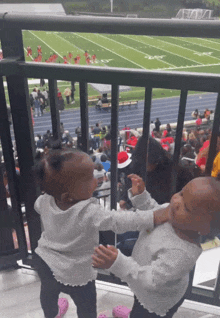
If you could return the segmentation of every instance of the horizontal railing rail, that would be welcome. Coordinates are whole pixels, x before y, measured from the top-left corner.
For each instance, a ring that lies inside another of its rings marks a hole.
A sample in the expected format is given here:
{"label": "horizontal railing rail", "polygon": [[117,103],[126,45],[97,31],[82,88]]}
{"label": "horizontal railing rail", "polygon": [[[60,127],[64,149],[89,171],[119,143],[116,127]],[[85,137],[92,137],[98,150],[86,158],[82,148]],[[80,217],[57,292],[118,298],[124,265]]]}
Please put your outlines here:
{"label": "horizontal railing rail", "polygon": [[44,78],[71,81],[77,78],[77,81],[81,81],[89,83],[97,83],[121,85],[172,89],[211,92],[220,92],[220,74],[210,74],[185,72],[153,71],[110,67],[112,68],[92,67],[76,65],[65,65],[53,63],[47,64],[46,63],[38,64],[35,62],[21,62],[11,58],[4,58],[0,64],[0,74],[7,76],[16,75],[31,78],[40,78],[44,75]]}
{"label": "horizontal railing rail", "polygon": [[152,35],[188,37],[201,37],[220,38],[220,20],[205,21],[165,19],[142,19],[110,17],[94,17],[85,16],[87,17],[73,16],[53,16],[29,15],[9,13],[5,13],[0,15],[0,28],[12,28],[14,27],[25,30],[36,30],[74,32],[98,33],[123,34]]}

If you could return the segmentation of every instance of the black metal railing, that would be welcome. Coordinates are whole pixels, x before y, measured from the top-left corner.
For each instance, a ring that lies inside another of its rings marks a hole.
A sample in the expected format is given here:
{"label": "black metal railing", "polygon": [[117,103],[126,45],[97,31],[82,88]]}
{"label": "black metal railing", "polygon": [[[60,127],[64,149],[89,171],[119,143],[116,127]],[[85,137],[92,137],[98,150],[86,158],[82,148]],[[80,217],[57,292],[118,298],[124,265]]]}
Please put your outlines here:
{"label": "black metal railing", "polygon": [[[220,21],[187,21],[148,19],[129,19],[101,17],[81,17],[69,16],[63,17],[20,15],[6,13],[0,16],[1,40],[4,58],[0,64],[1,81],[0,86],[0,131],[4,155],[9,182],[9,187],[12,199],[12,207],[17,224],[19,247],[16,258],[21,258],[26,261],[32,256],[27,253],[24,233],[21,223],[21,214],[19,192],[16,188],[16,182],[15,169],[9,123],[6,113],[6,103],[2,76],[6,76],[16,144],[23,191],[25,194],[24,201],[30,236],[32,251],[37,246],[37,242],[40,236],[40,220],[33,207],[38,193],[31,172],[35,155],[33,128],[32,128],[27,78],[49,78],[49,93],[53,136],[58,137],[60,132],[59,113],[56,106],[56,80],[62,80],[79,82],[80,92],[80,104],[83,150],[88,152],[88,83],[100,83],[112,85],[111,129],[112,133],[111,140],[111,207],[116,209],[117,177],[118,119],[119,85],[137,86],[145,88],[145,97],[143,119],[143,135],[148,139],[152,96],[152,88],[158,88],[177,89],[181,91],[179,105],[179,109],[176,133],[176,140],[174,154],[173,181],[171,185],[171,193],[175,192],[176,175],[175,168],[178,163],[188,90],[218,93],[209,154],[205,172],[210,175],[215,152],[215,147],[219,130],[220,116],[220,74],[207,74],[201,73],[154,71],[119,68],[109,68],[68,65],[25,62],[22,34],[22,30],[34,30],[101,33],[146,35],[202,37],[220,38]],[[193,287],[189,295],[190,299],[217,305],[220,305],[219,297],[220,291],[220,276],[219,271],[214,291]],[[0,209],[5,209],[5,201],[0,201]],[[114,234],[109,237],[109,243],[114,243]],[[147,143],[144,150],[147,155]]]}

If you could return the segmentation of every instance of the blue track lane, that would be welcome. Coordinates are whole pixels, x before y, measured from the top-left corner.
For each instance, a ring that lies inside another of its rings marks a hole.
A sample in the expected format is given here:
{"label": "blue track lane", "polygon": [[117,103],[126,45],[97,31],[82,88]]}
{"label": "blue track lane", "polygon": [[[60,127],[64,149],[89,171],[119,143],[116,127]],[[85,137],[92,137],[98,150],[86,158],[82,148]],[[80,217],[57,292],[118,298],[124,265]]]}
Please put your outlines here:
{"label": "blue track lane", "polygon": [[[158,99],[152,100],[151,120],[155,121],[156,117],[159,117],[162,124],[175,123],[177,120],[179,104],[179,97],[171,97],[173,98]],[[193,110],[197,109],[202,112],[207,108],[215,110],[217,95],[216,93],[210,93],[206,94],[188,95],[187,104],[185,117],[185,121],[192,120],[191,114]],[[119,129],[122,129],[126,125],[132,128],[142,127],[143,125],[144,101],[139,101],[137,110],[133,105],[131,109],[125,108],[119,112]],[[80,109],[72,109],[70,110],[65,110],[60,113],[60,121],[64,123],[64,128],[69,131],[72,136],[75,136],[75,128],[80,125]],[[111,121],[111,112],[102,111],[100,112],[95,109],[95,107],[89,107],[89,126],[93,125],[94,126],[96,122],[100,122],[103,125],[109,125]],[[51,117],[49,111],[41,117],[34,117],[35,121],[34,132],[35,136],[38,134],[44,134],[48,129],[52,130],[51,121]]]}

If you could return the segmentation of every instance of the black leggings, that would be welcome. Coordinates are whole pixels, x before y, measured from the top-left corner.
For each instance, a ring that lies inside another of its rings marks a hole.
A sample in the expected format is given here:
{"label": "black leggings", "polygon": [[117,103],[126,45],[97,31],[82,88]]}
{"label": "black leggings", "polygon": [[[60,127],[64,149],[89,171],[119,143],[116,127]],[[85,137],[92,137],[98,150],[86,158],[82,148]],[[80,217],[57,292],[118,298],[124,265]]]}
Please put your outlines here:
{"label": "black leggings", "polygon": [[41,287],[40,296],[41,306],[44,312],[45,318],[54,318],[58,313],[58,300],[60,292],[66,293],[71,297],[75,304],[77,308],[77,312],[78,318],[97,318],[96,305],[96,294],[95,281],[88,282],[86,285],[80,286],[71,286],[60,283],[55,279],[52,272],[46,263],[37,255],[36,258],[36,268],[41,281]]}
{"label": "black leggings", "polygon": [[[130,313],[130,318],[161,318],[161,316],[160,316],[155,313],[151,313],[141,305],[135,295],[134,300],[134,304],[131,312]],[[184,296],[180,301],[167,312],[166,316],[163,316],[163,318],[171,318],[176,312],[183,302],[184,300]]]}

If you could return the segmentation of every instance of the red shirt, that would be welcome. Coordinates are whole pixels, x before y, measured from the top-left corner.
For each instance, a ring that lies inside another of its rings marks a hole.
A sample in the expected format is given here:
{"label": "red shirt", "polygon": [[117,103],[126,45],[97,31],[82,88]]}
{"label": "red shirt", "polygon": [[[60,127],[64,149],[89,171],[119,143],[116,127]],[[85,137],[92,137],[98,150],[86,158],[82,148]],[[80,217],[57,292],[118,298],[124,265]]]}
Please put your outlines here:
{"label": "red shirt", "polygon": [[202,119],[201,118],[197,118],[196,123],[197,126],[200,126],[202,123]]}
{"label": "red shirt", "polygon": [[136,148],[135,147],[138,141],[137,137],[133,136],[131,136],[129,140],[128,139],[127,144],[132,146],[132,148]]}
{"label": "red shirt", "polygon": [[161,139],[160,143],[161,142],[162,143],[167,143],[168,142],[170,144],[174,142],[174,138],[172,137],[168,137]]}
{"label": "red shirt", "polygon": [[165,144],[162,144],[163,149],[166,149],[164,150],[169,151],[169,145]]}

